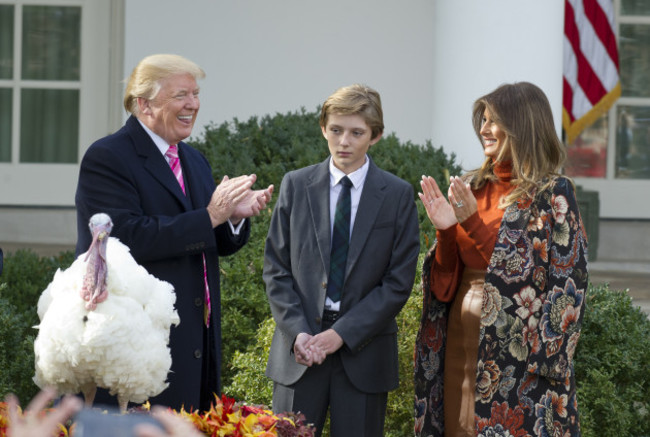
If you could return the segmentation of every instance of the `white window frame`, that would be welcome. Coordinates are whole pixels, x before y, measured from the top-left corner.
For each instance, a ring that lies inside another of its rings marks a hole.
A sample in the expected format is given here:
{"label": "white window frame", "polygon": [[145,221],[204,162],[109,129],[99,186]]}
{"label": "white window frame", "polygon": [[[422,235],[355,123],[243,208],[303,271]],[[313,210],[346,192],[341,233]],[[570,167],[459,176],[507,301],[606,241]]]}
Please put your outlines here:
{"label": "white window frame", "polygon": [[[22,48],[18,37],[22,32],[22,7],[28,5],[67,6],[81,6],[81,73],[79,82],[56,82],[24,81],[15,74],[11,80],[0,80],[0,86],[13,88],[12,156],[10,163],[0,163],[0,206],[73,206],[80,161],[87,147],[95,140],[113,131],[120,117],[119,104],[121,100],[124,28],[124,0],[0,0],[0,4],[14,5],[18,13],[14,31],[14,62],[20,66]],[[20,91],[23,87],[47,83],[47,89],[80,89],[78,147],[78,162],[73,164],[49,163],[19,163],[20,131]],[[20,67],[14,66],[14,74]]]}

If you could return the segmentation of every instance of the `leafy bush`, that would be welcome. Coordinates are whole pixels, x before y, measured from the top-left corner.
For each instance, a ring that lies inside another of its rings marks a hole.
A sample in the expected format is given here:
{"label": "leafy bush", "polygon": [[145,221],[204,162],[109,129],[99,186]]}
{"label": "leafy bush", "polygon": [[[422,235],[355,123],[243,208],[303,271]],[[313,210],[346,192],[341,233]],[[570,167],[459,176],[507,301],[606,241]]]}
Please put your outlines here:
{"label": "leafy bush", "polygon": [[31,250],[22,249],[6,256],[1,281],[7,285],[1,296],[8,300],[26,319],[30,324],[35,325],[39,322],[36,310],[36,304],[40,295],[52,279],[58,268],[66,268],[74,261],[74,254],[70,252],[63,252],[56,256],[41,257]]}
{"label": "leafy bush", "polygon": [[250,239],[248,243],[234,255],[220,258],[221,282],[222,328],[222,381],[224,386],[230,383],[233,375],[232,362],[238,350],[242,350],[255,341],[259,325],[264,320],[270,316],[270,310],[266,296],[264,283],[262,278],[263,258],[263,250],[267,231],[270,222],[271,210],[267,210],[261,212],[259,216],[252,219]]}
{"label": "leafy bush", "polygon": [[32,380],[34,372],[34,361],[33,342],[37,332],[32,328],[40,322],[36,312],[38,299],[51,280],[58,267],[66,268],[72,263],[74,256],[71,252],[64,252],[57,256],[49,257],[40,257],[31,250],[20,250],[5,256],[3,273],[0,277],[0,352],[0,400],[11,391],[24,401],[31,399],[39,390]]}
{"label": "leafy bush", "polygon": [[575,367],[582,432],[585,437],[608,436],[650,436],[650,322],[647,315],[634,305],[627,292],[610,290],[607,285],[591,286],[585,301],[586,306],[581,338],[575,355]]}
{"label": "leafy bush", "polygon": [[[8,300],[0,298],[0,352],[0,397],[0,401],[9,393],[13,393],[23,400],[29,400],[39,391],[31,379],[34,373],[34,357],[33,346],[34,336],[30,325],[25,318]],[[6,284],[0,284],[0,292],[6,290]]]}
{"label": "leafy bush", "polygon": [[413,378],[414,366],[414,348],[415,340],[421,318],[423,298],[421,280],[421,268],[424,255],[421,255],[418,265],[415,284],[409,299],[397,318],[398,332],[399,374],[400,379],[399,386],[396,390],[389,392],[386,415],[385,432],[386,437],[401,437],[413,435],[414,419],[414,409],[413,405],[414,393],[414,382]]}
{"label": "leafy bush", "polygon": [[217,126],[213,124],[205,127],[205,131],[201,140],[193,140],[189,142],[204,154],[212,166],[214,178],[218,180],[224,175],[233,176],[254,173],[258,176],[258,185],[264,187],[274,183],[277,187],[287,171],[313,164],[324,159],[328,153],[318,122],[317,112],[307,112],[303,109],[299,112],[280,114],[274,116],[252,117],[246,121],[240,121],[236,118],[231,122],[225,122]]}
{"label": "leafy bush", "polygon": [[265,376],[265,372],[275,325],[273,318],[269,317],[262,322],[255,337],[255,342],[248,345],[245,351],[236,351],[231,363],[234,374],[231,384],[224,387],[224,394],[254,405],[271,405],[273,382]]}

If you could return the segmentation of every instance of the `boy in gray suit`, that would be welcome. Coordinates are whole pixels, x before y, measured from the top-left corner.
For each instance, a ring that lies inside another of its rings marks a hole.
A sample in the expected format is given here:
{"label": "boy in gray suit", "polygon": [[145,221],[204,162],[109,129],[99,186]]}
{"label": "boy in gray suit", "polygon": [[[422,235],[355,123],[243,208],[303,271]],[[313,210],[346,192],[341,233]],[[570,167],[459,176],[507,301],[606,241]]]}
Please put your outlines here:
{"label": "boy in gray suit", "polygon": [[380,96],[374,89],[361,85],[352,85],[338,90],[324,102],[319,122],[331,155],[323,162],[287,173],[283,179],[267,237],[263,275],[270,305],[276,325],[266,372],[274,382],[273,407],[275,412],[292,411],[304,413],[308,421],[315,424],[320,435],[329,407],[332,437],[382,437],[388,391],[398,387],[397,327],[395,318],[409,297],[413,284],[419,249],[419,229],[413,189],[410,184],[377,167],[366,153],[381,138],[384,127]]}

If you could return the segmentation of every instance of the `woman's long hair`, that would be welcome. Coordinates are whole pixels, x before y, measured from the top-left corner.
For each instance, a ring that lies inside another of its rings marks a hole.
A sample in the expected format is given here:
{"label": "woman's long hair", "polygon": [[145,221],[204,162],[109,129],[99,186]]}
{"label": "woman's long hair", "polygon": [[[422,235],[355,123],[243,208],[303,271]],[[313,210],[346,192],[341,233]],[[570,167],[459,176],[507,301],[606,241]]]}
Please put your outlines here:
{"label": "woman's long hair", "polygon": [[[512,175],[511,184],[516,187],[502,201],[499,207],[504,208],[519,200],[532,200],[538,190],[544,189],[559,174],[566,157],[566,149],[556,133],[550,105],[546,96],[540,88],[527,81],[502,85],[492,92],[476,100],[473,110],[472,123],[479,140],[483,142],[480,132],[483,122],[485,109],[489,111],[493,120],[506,134],[505,140],[497,155],[495,162],[512,160]],[[466,176],[475,190],[484,186],[488,181],[497,179],[494,173],[494,163],[492,157],[487,157],[481,167],[469,172]]]}

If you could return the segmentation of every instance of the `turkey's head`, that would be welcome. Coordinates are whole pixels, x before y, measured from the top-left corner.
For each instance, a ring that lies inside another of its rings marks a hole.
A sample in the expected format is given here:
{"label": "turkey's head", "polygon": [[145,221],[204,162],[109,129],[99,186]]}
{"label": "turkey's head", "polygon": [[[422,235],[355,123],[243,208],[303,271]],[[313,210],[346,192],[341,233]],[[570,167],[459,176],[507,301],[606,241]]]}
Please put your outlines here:
{"label": "turkey's head", "polygon": [[92,242],[85,258],[87,262],[86,272],[84,276],[81,293],[81,297],[86,301],[86,309],[93,311],[96,308],[97,304],[103,302],[108,296],[106,281],[107,279],[107,270],[106,249],[109,237],[113,224],[109,216],[103,213],[99,213],[92,216],[89,222],[90,231],[93,237]]}

